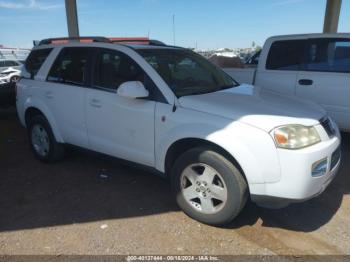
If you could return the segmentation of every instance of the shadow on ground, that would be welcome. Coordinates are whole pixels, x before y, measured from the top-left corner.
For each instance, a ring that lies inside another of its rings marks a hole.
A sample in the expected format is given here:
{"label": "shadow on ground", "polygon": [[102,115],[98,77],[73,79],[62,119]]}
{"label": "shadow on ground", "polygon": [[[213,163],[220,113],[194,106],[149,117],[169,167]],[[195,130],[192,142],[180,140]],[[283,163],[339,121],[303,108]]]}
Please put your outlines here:
{"label": "shadow on ground", "polygon": [[[78,151],[73,151],[68,158],[61,162],[53,165],[45,165],[40,163],[33,158],[28,145],[25,131],[20,125],[13,110],[0,111],[0,231],[8,231],[37,228],[110,219],[120,219],[145,216],[175,211],[179,211],[171,196],[169,183],[165,180],[147,172],[126,166],[115,160]],[[330,220],[340,207],[344,194],[350,193],[349,164],[345,160],[339,174],[327,191],[318,198],[301,204],[295,204],[287,208],[279,210],[267,210],[250,203],[246,207],[241,214],[228,228],[237,228],[247,225],[252,225],[262,218],[263,226],[283,228],[291,230],[308,232],[316,230]],[[349,159],[350,151],[350,134],[344,134],[343,148],[344,152],[343,159]]]}

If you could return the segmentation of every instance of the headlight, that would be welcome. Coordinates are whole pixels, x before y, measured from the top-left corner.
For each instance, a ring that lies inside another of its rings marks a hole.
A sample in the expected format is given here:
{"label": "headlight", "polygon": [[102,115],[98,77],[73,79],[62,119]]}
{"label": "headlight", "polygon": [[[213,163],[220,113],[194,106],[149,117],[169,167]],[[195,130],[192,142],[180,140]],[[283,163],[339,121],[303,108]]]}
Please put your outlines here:
{"label": "headlight", "polygon": [[310,146],[315,144],[321,141],[320,137],[317,131],[314,127],[310,127],[299,125],[289,125],[285,126],[279,127],[272,131],[272,135],[275,141],[277,147],[288,149],[298,149]]}

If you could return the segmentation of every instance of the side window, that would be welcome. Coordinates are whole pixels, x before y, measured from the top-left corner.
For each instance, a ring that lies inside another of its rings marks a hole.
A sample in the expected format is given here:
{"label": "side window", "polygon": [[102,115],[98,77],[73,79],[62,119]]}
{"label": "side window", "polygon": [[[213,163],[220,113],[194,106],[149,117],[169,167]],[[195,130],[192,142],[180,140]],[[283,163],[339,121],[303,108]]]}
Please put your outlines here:
{"label": "side window", "polygon": [[89,51],[88,48],[77,48],[71,47],[73,48],[64,48],[58,56],[51,69],[48,75],[47,80],[52,82],[56,82],[65,84],[76,85],[83,85],[86,80],[86,68],[89,55]]}
{"label": "side window", "polygon": [[135,63],[131,58],[124,54],[115,50],[101,49],[98,56],[94,79],[94,86],[99,87],[115,90],[123,83],[129,81],[142,81],[145,85],[145,74],[138,64]]}
{"label": "side window", "polygon": [[33,50],[28,57],[25,62],[25,70],[31,74],[31,78],[33,79],[34,77],[40,69],[42,65],[46,59],[49,55],[52,50],[52,48],[48,48],[50,49],[43,49]]}
{"label": "side window", "polygon": [[273,70],[289,70],[291,71],[300,70],[304,59],[303,58],[305,52],[305,48],[306,40],[287,40],[285,41],[277,41],[272,44],[267,58],[266,69]]}
{"label": "side window", "polygon": [[4,65],[5,61],[0,61],[0,67],[4,67]]}
{"label": "side window", "polygon": [[9,67],[18,65],[13,61],[11,60],[6,60],[5,62],[5,66]]}
{"label": "side window", "polygon": [[350,73],[350,40],[338,39],[317,39],[315,40],[311,40],[308,50],[307,65],[307,70],[310,71],[337,72]]}

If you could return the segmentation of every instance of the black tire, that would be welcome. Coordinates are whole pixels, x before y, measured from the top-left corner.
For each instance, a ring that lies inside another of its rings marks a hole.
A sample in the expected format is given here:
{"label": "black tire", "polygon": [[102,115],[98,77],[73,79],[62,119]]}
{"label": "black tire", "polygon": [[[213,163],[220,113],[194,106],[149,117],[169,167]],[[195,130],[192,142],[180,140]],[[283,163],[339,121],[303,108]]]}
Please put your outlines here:
{"label": "black tire", "polygon": [[19,76],[12,76],[10,79],[10,81],[11,83],[15,83],[19,80]]}
{"label": "black tire", "polygon": [[[57,161],[63,158],[65,151],[64,145],[57,142],[54,136],[50,125],[46,118],[42,115],[36,115],[30,119],[28,123],[27,129],[28,133],[28,137],[31,148],[36,158],[41,161],[45,163],[52,163]],[[44,129],[48,136],[48,148],[47,153],[48,154],[44,155],[39,154],[35,148],[32,139],[33,128],[36,126],[40,126],[43,130]]]}
{"label": "black tire", "polygon": [[[186,152],[177,159],[170,173],[171,179],[172,189],[176,199],[177,203],[186,214],[192,218],[206,224],[217,226],[221,226],[230,223],[240,212],[246,203],[248,194],[248,186],[242,174],[237,166],[222,155],[209,147],[197,147]],[[188,167],[197,163],[201,163],[211,167],[220,174],[226,185],[227,189],[227,197],[226,202],[216,214],[205,214],[200,212],[187,201],[186,200],[181,191],[182,175],[183,171]]]}

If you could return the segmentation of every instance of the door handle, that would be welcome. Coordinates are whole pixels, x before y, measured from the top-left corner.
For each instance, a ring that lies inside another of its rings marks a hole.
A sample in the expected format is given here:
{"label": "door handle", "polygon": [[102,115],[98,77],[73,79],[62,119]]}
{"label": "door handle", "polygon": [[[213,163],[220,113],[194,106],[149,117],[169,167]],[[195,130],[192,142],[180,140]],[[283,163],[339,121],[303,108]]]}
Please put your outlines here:
{"label": "door handle", "polygon": [[102,105],[100,101],[101,100],[95,99],[91,99],[90,101],[90,105],[94,107],[98,108],[102,107]]}
{"label": "door handle", "polygon": [[54,97],[52,92],[50,91],[49,91],[45,93],[45,95],[47,98],[52,99]]}
{"label": "door handle", "polygon": [[313,80],[309,79],[300,79],[299,81],[299,85],[301,85],[308,86],[313,85]]}

